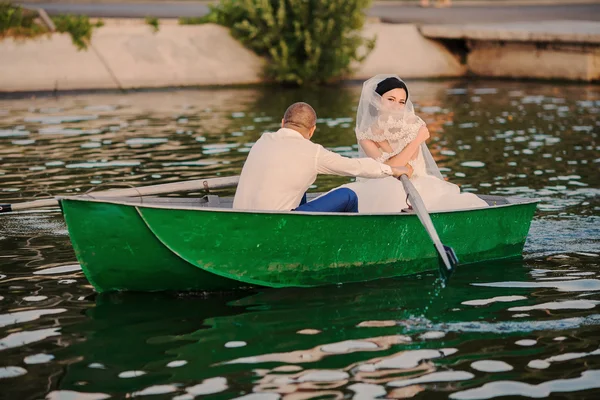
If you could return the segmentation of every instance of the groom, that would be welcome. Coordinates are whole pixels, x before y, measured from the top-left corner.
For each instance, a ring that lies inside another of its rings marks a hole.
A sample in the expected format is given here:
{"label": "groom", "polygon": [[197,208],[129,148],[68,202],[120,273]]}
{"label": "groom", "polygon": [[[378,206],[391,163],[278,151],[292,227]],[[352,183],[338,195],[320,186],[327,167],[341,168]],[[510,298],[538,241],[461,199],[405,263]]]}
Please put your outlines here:
{"label": "groom", "polygon": [[370,178],[397,177],[403,174],[411,175],[407,167],[391,167],[369,158],[347,158],[327,150],[321,146],[310,141],[316,129],[316,113],[308,103],[299,102],[291,105],[286,111],[281,123],[281,129],[272,133],[264,133],[253,146],[244,165],[236,192],[233,205],[235,209],[285,211],[334,212],[358,212],[358,199],[355,192],[347,188],[337,189],[310,202],[301,204],[305,192],[314,182],[318,174],[327,174]]}

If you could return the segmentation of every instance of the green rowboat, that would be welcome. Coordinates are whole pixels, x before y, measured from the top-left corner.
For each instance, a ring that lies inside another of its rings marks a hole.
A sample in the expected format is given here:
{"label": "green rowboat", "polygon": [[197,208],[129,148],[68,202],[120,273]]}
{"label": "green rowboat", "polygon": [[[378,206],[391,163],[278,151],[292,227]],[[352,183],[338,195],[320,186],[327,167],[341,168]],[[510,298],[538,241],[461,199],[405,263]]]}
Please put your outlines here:
{"label": "green rowboat", "polygon": [[[157,197],[92,199],[81,197],[67,197],[59,200],[76,255],[87,278],[98,292],[119,291],[222,291],[254,286],[275,287],[306,287],[389,278],[438,270],[438,254],[415,213],[371,214],[281,212],[257,212],[232,210],[232,198],[206,196],[202,198],[163,198]],[[480,196],[491,205],[485,208],[431,213],[431,218],[442,241],[455,250],[462,265],[492,260],[520,257],[536,206],[536,200],[495,196]]]}

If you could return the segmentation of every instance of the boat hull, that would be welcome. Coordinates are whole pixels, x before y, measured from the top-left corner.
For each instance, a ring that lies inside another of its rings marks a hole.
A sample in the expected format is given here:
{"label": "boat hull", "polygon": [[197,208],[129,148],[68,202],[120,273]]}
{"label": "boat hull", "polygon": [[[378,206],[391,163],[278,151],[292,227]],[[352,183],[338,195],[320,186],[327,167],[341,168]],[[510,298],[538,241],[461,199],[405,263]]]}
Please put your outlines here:
{"label": "boat hull", "polygon": [[[198,209],[135,205],[105,201],[65,198],[61,204],[73,246],[86,276],[98,292],[118,290],[150,291],[165,290],[184,291],[188,290],[219,291],[251,286],[286,287],[305,287],[371,280],[415,274],[438,269],[438,256],[418,217],[413,214],[385,214],[377,215],[353,214],[266,213],[211,209]],[[473,210],[432,213],[431,218],[443,242],[455,249],[461,264],[520,257],[536,206],[535,201]]]}

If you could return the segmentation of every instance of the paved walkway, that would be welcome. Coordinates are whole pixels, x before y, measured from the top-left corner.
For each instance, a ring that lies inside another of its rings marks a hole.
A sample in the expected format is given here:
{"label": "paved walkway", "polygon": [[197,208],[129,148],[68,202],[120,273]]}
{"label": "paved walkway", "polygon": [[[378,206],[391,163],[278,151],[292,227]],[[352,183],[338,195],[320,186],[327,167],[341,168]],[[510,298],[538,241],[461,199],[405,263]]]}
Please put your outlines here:
{"label": "paved walkway", "polygon": [[[498,22],[526,22],[556,20],[575,20],[600,21],[600,2],[593,3],[588,2],[565,4],[564,2],[560,4],[524,2],[519,5],[511,2],[502,5],[501,1],[476,3],[455,1],[453,6],[449,8],[422,8],[414,4],[398,2],[377,2],[370,8],[368,15],[381,18],[384,22],[399,23],[442,24],[456,24]],[[129,2],[87,3],[49,2],[39,1],[19,2],[26,6],[43,8],[50,14],[84,14],[92,17],[115,18],[143,18],[147,16],[153,16],[161,18],[177,18],[183,16],[191,17],[205,15],[208,11],[207,2],[147,2],[134,0]]]}

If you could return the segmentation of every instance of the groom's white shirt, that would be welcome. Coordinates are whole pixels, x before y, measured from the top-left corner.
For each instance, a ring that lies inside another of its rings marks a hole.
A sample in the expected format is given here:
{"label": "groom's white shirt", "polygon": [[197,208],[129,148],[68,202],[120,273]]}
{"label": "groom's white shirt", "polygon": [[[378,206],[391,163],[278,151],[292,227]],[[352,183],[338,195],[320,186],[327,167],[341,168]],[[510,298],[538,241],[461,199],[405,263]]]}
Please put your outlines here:
{"label": "groom's white shirt", "polygon": [[318,174],[329,174],[347,176],[355,176],[369,178],[380,178],[393,175],[391,168],[370,158],[348,158],[327,150],[320,145],[316,144],[305,138],[297,131],[286,128],[282,128],[276,132],[263,134],[253,146],[244,165],[234,199],[233,208],[237,209],[260,210],[292,210],[298,206],[303,195],[316,179]]}

